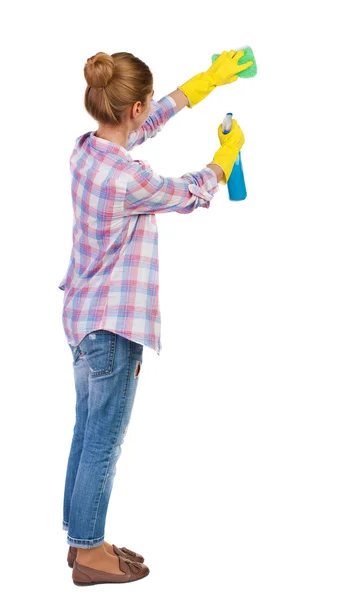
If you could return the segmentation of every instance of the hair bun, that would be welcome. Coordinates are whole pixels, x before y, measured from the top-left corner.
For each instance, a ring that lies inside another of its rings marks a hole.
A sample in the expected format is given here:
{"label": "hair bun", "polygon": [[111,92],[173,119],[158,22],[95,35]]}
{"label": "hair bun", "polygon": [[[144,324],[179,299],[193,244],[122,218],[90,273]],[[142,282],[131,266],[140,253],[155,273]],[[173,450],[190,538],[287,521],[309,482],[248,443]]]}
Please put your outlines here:
{"label": "hair bun", "polygon": [[87,82],[89,86],[94,87],[106,87],[112,78],[114,70],[114,63],[113,59],[110,55],[103,52],[99,52],[93,56],[88,58],[84,68],[84,75]]}

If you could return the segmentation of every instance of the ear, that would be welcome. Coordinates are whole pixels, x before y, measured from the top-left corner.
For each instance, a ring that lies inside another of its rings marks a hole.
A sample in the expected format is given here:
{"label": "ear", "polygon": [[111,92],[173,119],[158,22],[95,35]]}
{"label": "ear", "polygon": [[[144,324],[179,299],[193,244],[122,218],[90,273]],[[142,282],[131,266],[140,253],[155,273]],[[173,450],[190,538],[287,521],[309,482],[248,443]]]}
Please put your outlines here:
{"label": "ear", "polygon": [[131,108],[131,114],[132,118],[137,118],[141,113],[141,105],[140,101],[135,102]]}

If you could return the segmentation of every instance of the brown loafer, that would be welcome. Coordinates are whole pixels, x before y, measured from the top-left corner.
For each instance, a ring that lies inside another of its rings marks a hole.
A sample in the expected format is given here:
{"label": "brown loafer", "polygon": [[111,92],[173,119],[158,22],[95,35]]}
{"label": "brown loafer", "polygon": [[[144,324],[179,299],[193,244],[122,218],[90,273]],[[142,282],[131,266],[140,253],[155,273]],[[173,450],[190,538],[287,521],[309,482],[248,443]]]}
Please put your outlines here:
{"label": "brown loafer", "polygon": [[74,561],[72,573],[72,577],[74,585],[92,585],[104,583],[121,583],[133,581],[140,579],[148,575],[150,571],[148,567],[145,564],[134,562],[128,559],[124,559],[119,556],[119,563],[120,569],[124,572],[121,574],[116,574],[94,569],[78,563]]}
{"label": "brown loafer", "polygon": [[[124,547],[120,548],[113,544],[112,546],[115,554],[124,559],[131,560],[133,562],[144,563],[144,557],[137,553]],[[67,560],[69,567],[73,568],[73,563],[76,558],[77,554],[77,548],[75,547],[69,546],[69,552],[68,550]]]}

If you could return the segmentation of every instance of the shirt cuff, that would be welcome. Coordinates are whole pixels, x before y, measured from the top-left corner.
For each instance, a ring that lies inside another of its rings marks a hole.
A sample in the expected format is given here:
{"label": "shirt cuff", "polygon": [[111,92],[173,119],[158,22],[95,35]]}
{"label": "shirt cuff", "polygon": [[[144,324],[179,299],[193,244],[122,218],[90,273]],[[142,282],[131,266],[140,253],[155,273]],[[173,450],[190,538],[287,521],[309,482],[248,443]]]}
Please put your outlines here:
{"label": "shirt cuff", "polygon": [[167,95],[156,102],[158,103],[164,112],[166,116],[166,120],[169,120],[170,118],[178,113],[178,109],[176,104],[174,100],[171,96]]}
{"label": "shirt cuff", "polygon": [[206,168],[199,172],[199,173],[203,179],[202,184],[198,185],[194,183],[190,183],[188,187],[190,192],[192,193],[200,199],[200,206],[204,207],[209,208],[211,200],[216,192],[220,189],[218,184],[216,175],[214,171],[210,168]]}

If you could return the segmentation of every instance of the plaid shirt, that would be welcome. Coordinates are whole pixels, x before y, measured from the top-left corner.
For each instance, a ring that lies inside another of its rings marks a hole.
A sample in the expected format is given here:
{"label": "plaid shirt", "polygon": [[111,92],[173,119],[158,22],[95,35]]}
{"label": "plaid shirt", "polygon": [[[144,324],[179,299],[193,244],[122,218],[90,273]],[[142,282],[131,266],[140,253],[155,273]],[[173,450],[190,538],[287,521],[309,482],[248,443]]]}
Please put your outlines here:
{"label": "plaid shirt", "polygon": [[77,138],[70,159],[73,213],[72,249],[68,269],[58,288],[64,291],[62,320],[67,342],[76,347],[88,333],[97,329],[106,329],[138,343],[149,346],[159,355],[162,347],[160,338],[161,326],[158,279],[158,238],[156,214],[174,211],[185,214],[199,207],[209,208],[211,198],[219,189],[215,173],[208,167],[196,172],[189,172],[178,178],[163,177],[153,171],[147,162],[133,159],[127,151],[155,135],[167,121],[178,112],[175,102],[170,96],[164,96],[160,101],[152,101],[152,110],[146,122],[138,129],[130,132],[126,149],[118,144],[96,137],[91,130]]}

